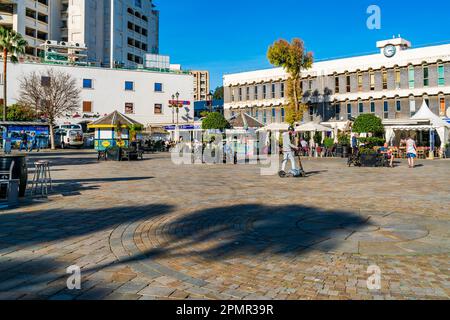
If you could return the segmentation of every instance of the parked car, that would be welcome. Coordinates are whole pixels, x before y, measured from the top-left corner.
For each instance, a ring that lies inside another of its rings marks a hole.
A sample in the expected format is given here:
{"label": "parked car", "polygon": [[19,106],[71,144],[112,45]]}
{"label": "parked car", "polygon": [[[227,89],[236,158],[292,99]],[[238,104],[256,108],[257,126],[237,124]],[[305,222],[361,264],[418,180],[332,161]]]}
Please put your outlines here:
{"label": "parked car", "polygon": [[72,147],[81,148],[84,146],[83,131],[80,129],[71,129],[59,128],[55,130],[55,146],[63,149],[68,147]]}

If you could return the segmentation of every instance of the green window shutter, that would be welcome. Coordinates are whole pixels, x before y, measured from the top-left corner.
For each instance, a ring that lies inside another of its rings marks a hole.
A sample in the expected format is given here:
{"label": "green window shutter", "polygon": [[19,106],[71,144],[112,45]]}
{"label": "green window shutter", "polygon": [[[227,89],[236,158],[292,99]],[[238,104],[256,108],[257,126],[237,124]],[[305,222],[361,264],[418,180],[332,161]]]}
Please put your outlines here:
{"label": "green window shutter", "polygon": [[440,86],[444,86],[445,84],[444,70],[444,66],[443,65],[439,65],[441,66],[438,66],[438,85]]}
{"label": "green window shutter", "polygon": [[410,89],[414,89],[415,83],[414,67],[412,66],[410,66],[408,70],[409,76],[409,87]]}

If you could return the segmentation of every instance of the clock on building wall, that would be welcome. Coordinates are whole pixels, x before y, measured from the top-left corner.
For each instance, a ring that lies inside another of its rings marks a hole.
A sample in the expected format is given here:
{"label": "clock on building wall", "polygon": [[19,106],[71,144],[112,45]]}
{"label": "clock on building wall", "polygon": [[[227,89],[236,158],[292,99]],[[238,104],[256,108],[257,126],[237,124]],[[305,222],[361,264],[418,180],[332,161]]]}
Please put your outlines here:
{"label": "clock on building wall", "polygon": [[388,58],[393,58],[391,57],[395,56],[396,52],[397,52],[397,48],[393,45],[387,45],[384,49],[384,55]]}

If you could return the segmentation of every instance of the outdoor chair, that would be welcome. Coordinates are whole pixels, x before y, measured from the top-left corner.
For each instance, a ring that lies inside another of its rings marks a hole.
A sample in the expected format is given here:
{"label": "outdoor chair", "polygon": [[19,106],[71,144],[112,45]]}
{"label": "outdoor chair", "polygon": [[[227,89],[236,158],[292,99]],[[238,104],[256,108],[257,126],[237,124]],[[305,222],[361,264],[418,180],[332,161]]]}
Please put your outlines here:
{"label": "outdoor chair", "polygon": [[6,199],[8,203],[8,205],[15,205],[18,203],[19,189],[19,180],[17,179],[13,179],[13,171],[15,163],[16,162],[12,161],[9,170],[4,171],[0,171],[0,188],[2,188],[2,186],[6,186]]}

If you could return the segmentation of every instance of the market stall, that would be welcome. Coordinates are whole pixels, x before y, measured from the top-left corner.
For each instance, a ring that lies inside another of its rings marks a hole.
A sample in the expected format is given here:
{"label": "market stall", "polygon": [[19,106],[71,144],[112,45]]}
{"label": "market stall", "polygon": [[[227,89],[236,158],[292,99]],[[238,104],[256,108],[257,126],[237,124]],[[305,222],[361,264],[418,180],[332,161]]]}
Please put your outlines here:
{"label": "market stall", "polygon": [[88,125],[88,128],[95,129],[94,144],[96,151],[104,151],[107,149],[115,147],[123,148],[127,148],[130,146],[130,142],[135,141],[137,133],[143,129],[143,125],[132,119],[116,111]]}

